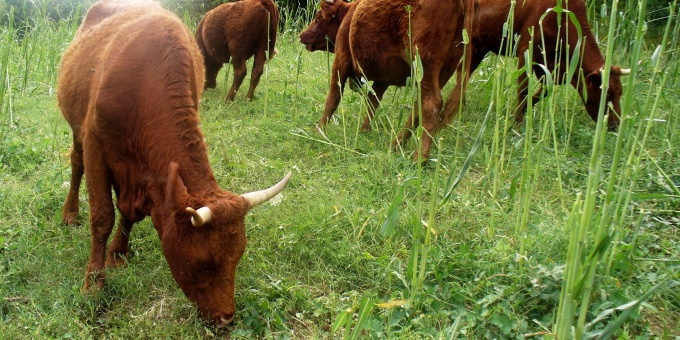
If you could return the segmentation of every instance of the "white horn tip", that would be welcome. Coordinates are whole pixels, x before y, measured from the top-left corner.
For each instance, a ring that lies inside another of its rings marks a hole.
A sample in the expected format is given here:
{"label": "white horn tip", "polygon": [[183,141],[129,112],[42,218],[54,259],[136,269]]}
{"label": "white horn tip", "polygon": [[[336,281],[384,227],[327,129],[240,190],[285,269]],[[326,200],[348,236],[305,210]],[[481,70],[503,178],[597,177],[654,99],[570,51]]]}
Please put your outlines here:
{"label": "white horn tip", "polygon": [[631,71],[631,69],[629,68],[627,69],[620,69],[620,74],[623,75],[630,75]]}
{"label": "white horn tip", "polygon": [[289,180],[292,175],[292,173],[290,170],[284,177],[281,182],[284,182],[284,186],[285,185],[287,184]]}
{"label": "white horn tip", "polygon": [[293,172],[288,172],[281,181],[276,184],[268,189],[262,190],[256,192],[252,192],[240,195],[249,202],[251,207],[256,206],[269,200],[277,195],[284,189],[288,182]]}

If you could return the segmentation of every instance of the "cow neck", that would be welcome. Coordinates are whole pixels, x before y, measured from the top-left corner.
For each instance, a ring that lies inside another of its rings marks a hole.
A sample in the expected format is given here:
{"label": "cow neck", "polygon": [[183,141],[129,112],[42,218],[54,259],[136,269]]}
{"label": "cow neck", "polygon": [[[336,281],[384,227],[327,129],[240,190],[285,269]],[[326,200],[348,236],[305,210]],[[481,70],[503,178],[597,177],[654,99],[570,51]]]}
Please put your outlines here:
{"label": "cow neck", "polygon": [[181,135],[180,141],[183,145],[180,145],[180,152],[177,153],[175,160],[179,165],[179,172],[189,194],[194,195],[211,191],[218,190],[219,187],[210,166],[206,144],[203,135],[196,125],[195,128],[190,130],[185,130]]}
{"label": "cow neck", "polygon": [[[159,53],[163,56],[160,60],[168,60],[173,62],[161,63],[158,73],[161,80],[160,90],[164,94],[145,99],[148,107],[158,108],[158,115],[154,115],[153,121],[147,121],[147,125],[144,129],[162,141],[162,145],[157,145],[156,149],[167,154],[159,157],[160,161],[156,166],[167,174],[168,163],[175,161],[179,166],[179,172],[189,194],[194,195],[219,189],[209,163],[206,142],[199,125],[198,105],[203,84],[200,74],[204,72],[202,67],[196,65],[201,62],[191,48],[187,48],[186,43],[177,42],[164,45]],[[182,36],[186,38],[187,32],[172,32],[168,31],[163,34]],[[160,40],[170,42],[175,41],[170,38]]]}
{"label": "cow neck", "polygon": [[585,41],[581,64],[582,75],[580,77],[578,73],[575,73],[571,81],[572,86],[578,90],[579,94],[585,102],[584,92],[585,78],[590,74],[599,70],[604,67],[605,61],[593,34],[588,30],[584,37]]}
{"label": "cow neck", "polygon": [[359,2],[355,1],[348,3],[343,0],[339,2],[337,17],[338,15],[338,22],[342,23],[343,22],[345,17],[352,7],[357,3]]}
{"label": "cow neck", "polygon": [[604,57],[601,52],[594,36],[588,28],[588,33],[584,37],[585,41],[582,66],[585,76],[600,69],[604,67],[605,62]]}
{"label": "cow neck", "polygon": [[[581,27],[583,45],[581,68],[586,76],[587,75],[598,70],[604,66],[604,57],[600,50],[596,39],[591,29],[583,2],[578,1],[566,4],[567,9],[572,11],[575,15],[577,20]],[[570,25],[570,38],[571,46],[575,46],[577,37],[575,30]]]}
{"label": "cow neck", "polygon": [[220,190],[219,186],[210,167],[206,156],[204,157],[206,167],[195,162],[195,158],[190,162],[180,162],[180,170],[179,168],[180,175],[183,180],[189,194],[192,195],[200,195],[204,193]]}
{"label": "cow neck", "polygon": [[179,165],[179,172],[189,194],[194,195],[220,189],[219,188],[209,163],[207,147],[203,135],[198,126],[199,122],[197,111],[193,106],[174,108],[171,116],[159,114],[150,116],[155,118],[146,135],[148,140],[156,140],[161,142],[151,144],[145,143],[147,147],[147,157],[151,169],[163,178],[167,176],[169,163],[174,162]]}

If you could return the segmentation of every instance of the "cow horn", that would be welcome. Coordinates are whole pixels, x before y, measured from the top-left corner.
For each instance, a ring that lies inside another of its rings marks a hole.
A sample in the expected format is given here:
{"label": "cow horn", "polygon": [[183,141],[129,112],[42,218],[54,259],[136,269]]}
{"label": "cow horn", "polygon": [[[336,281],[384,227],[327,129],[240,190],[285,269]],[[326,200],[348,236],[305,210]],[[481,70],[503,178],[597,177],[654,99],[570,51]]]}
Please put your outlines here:
{"label": "cow horn", "polygon": [[325,2],[329,4],[333,4],[334,2],[334,0],[325,0]]}
{"label": "cow horn", "polygon": [[267,201],[272,198],[278,194],[284,189],[288,182],[291,175],[290,171],[280,182],[270,188],[258,191],[246,193],[240,196],[249,202],[251,208]]}
{"label": "cow horn", "polygon": [[192,207],[187,207],[186,210],[192,216],[191,219],[192,225],[196,227],[200,227],[205,224],[210,222],[212,214],[210,208],[206,207],[202,207],[195,211]]}
{"label": "cow horn", "polygon": [[623,75],[630,75],[631,71],[631,69],[629,68],[627,69],[620,69],[620,74]]}

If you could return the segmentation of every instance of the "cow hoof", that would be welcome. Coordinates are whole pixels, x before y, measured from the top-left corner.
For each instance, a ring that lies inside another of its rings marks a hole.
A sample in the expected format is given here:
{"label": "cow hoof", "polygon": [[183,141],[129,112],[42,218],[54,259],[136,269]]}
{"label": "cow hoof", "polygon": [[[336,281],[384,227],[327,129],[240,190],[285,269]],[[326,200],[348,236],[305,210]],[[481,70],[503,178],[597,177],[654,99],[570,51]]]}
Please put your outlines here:
{"label": "cow hoof", "polygon": [[104,274],[101,272],[96,273],[87,273],[85,279],[84,285],[81,289],[81,294],[95,294],[100,291],[104,289]]}
{"label": "cow hoof", "polygon": [[67,213],[63,215],[62,219],[62,223],[68,226],[75,226],[77,223],[78,213]]}
{"label": "cow hoof", "polygon": [[106,267],[109,268],[113,268],[126,267],[127,265],[127,254],[119,253],[115,254],[109,254],[106,261]]}
{"label": "cow hoof", "polygon": [[412,157],[413,162],[416,163],[420,161],[422,165],[425,165],[429,163],[429,155],[423,155],[423,157],[419,160],[419,153],[415,151]]}
{"label": "cow hoof", "polygon": [[397,138],[391,142],[391,147],[392,151],[399,151],[402,147],[402,143],[401,139]]}

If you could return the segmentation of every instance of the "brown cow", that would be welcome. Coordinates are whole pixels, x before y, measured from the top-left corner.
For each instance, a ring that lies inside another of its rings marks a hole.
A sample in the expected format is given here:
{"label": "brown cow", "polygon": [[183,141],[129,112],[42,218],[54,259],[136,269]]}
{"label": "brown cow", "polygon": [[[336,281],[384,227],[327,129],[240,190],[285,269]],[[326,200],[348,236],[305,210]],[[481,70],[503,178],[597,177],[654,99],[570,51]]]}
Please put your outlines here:
{"label": "brown cow", "polygon": [[[62,61],[58,95],[59,105],[73,132],[72,171],[71,185],[64,207],[63,219],[67,223],[75,223],[78,213],[78,193],[83,171],[86,175],[90,209],[91,251],[86,271],[84,290],[101,288],[104,283],[104,268],[123,265],[128,254],[129,235],[133,224],[150,215],[160,238],[164,254],[174,278],[188,298],[196,304],[201,314],[219,326],[229,324],[235,313],[234,294],[235,269],[246,245],[244,217],[251,208],[269,199],[281,191],[288,181],[288,176],[272,188],[239,196],[220,188],[209,165],[207,148],[200,130],[197,110],[204,80],[202,57],[193,36],[173,14],[156,6],[116,12],[76,37],[66,51]],[[107,253],[106,244],[113,227],[115,215],[111,189],[116,193],[116,205],[120,213],[120,224]]]}
{"label": "brown cow", "polygon": [[[335,52],[329,92],[319,126],[324,127],[337,108],[346,80],[356,81],[362,77],[374,82],[368,98],[369,113],[362,126],[366,130],[370,128],[370,121],[385,91],[390,85],[403,86],[411,75],[411,63],[417,50],[422,61],[423,71],[421,86],[422,100],[422,123],[415,116],[407,121],[405,130],[395,139],[395,144],[410,137],[412,123],[417,126],[420,122],[425,130],[422,141],[422,155],[424,159],[428,158],[432,135],[439,126],[438,121],[443,102],[440,90],[452,75],[463,55],[464,47],[462,29],[472,30],[474,7],[472,0],[361,0],[349,3],[338,0],[321,0],[320,8],[311,24],[300,35],[300,40],[309,51],[324,50]],[[464,79],[457,84],[466,83]],[[413,158],[418,158],[417,151]]]}
{"label": "brown cow", "polygon": [[243,0],[237,2],[225,3],[210,11],[204,16],[197,28],[195,36],[199,47],[204,57],[206,72],[206,79],[205,88],[215,88],[217,75],[223,64],[231,60],[234,70],[234,77],[232,85],[227,95],[227,100],[233,101],[236,93],[247,73],[246,62],[250,57],[255,56],[250,83],[250,87],[245,99],[252,99],[257,85],[263,72],[265,62],[267,58],[271,59],[276,53],[275,47],[279,17],[279,12],[275,3],[271,0]]}
{"label": "brown cow", "polygon": [[[528,2],[518,1],[514,11],[513,35],[520,35],[516,50],[520,69],[526,65],[525,53],[529,48],[530,40],[529,29],[534,26],[534,36],[532,62],[542,64],[550,71],[560,70],[557,81],[561,83],[570,82],[577,89],[583,100],[587,111],[593,120],[597,121],[599,104],[602,93],[602,74],[605,60],[589,27],[584,0],[563,1],[564,8],[574,13],[581,27],[583,38],[583,50],[576,55],[583,55],[580,67],[571,79],[565,79],[564,73],[568,70],[567,60],[573,58],[578,37],[576,28],[566,15],[562,15],[562,27],[558,28],[558,15],[553,11],[549,12],[542,23],[545,46],[541,40],[539,20],[550,8],[556,7],[556,0],[536,0]],[[503,27],[508,18],[511,4],[509,0],[478,0],[478,19],[482,23],[473,35],[473,54],[471,70],[475,70],[488,52],[508,54],[507,43],[503,37]],[[610,70],[609,86],[606,99],[615,111],[609,114],[608,125],[611,130],[619,125],[620,105],[619,101],[622,93],[621,76],[627,74],[631,71],[614,66]],[[516,121],[522,121],[527,107],[528,83],[526,73],[521,72],[518,81],[518,106],[515,113]],[[541,87],[532,98],[534,104],[538,102],[545,93]],[[545,70],[536,64],[533,68],[534,72],[539,78],[545,75]],[[565,42],[568,36],[569,51],[561,45],[561,54],[557,52],[556,46]],[[500,50],[503,43],[504,50]],[[545,57],[541,54],[545,52]]]}

